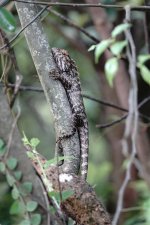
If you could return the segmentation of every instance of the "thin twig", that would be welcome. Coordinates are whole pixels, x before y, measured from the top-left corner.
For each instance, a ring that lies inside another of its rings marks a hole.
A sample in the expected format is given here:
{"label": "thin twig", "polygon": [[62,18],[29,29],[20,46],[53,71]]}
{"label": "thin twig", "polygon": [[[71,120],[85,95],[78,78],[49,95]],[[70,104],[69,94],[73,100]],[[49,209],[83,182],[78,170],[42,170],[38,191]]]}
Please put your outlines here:
{"label": "thin twig", "polygon": [[[22,91],[28,91],[39,92],[43,93],[44,92],[42,88],[38,87],[30,86],[20,85],[19,90]],[[4,85],[1,81],[0,83],[0,87],[15,88],[15,84],[11,83],[9,83],[6,85]]]}
{"label": "thin twig", "polygon": [[150,53],[150,44],[148,43],[150,43],[148,31],[148,27],[147,14],[146,16],[147,11],[144,16],[143,22],[144,26],[144,31],[145,41],[145,45],[148,53]]}
{"label": "thin twig", "polygon": [[[84,7],[98,7],[107,9],[108,8],[113,8],[119,10],[124,10],[124,7],[126,6],[120,5],[104,4],[100,3],[92,4],[73,3],[69,3],[55,2],[51,2],[37,1],[31,2],[33,1],[17,0],[16,1],[16,2],[20,2],[30,4],[44,5],[53,6],[70,7],[77,8],[78,6],[78,8],[82,7],[86,8]],[[130,6],[131,10],[134,11],[143,11],[150,10],[150,6],[138,6],[134,5],[136,6]]]}
{"label": "thin twig", "polygon": [[[83,97],[96,102],[103,105],[110,107],[115,108],[121,111],[128,112],[128,110],[114,104],[106,101],[105,100],[101,100],[90,96],[86,94],[82,94]],[[20,85],[19,90],[22,91],[28,91],[39,92],[43,92],[43,89],[39,87],[30,86]],[[9,83],[8,82],[7,87],[14,88],[15,86],[15,84]],[[4,84],[0,82],[0,87],[5,87],[5,85]]]}
{"label": "thin twig", "polygon": [[123,208],[122,211],[124,213],[128,212],[127,213],[134,211],[139,211],[144,210],[142,211],[146,211],[149,209],[146,207],[142,207],[136,206],[138,207],[135,207]]}
{"label": "thin twig", "polygon": [[118,119],[113,121],[109,123],[104,124],[100,124],[96,125],[96,128],[102,128],[100,129],[107,128],[108,128],[117,124],[121,122],[127,118],[128,114],[126,114],[124,115]]}
{"label": "thin twig", "polygon": [[47,220],[47,225],[51,224],[50,223],[50,213],[49,206],[49,202],[48,198],[47,193],[44,186],[42,180],[41,182],[41,178],[38,177],[39,184],[43,192],[43,195],[45,200],[46,206]]}
{"label": "thin twig", "polygon": [[150,101],[150,96],[147,97],[141,101],[138,105],[138,109],[139,109],[144,105]]}
{"label": "thin twig", "polygon": [[14,92],[11,99],[10,104],[10,108],[12,108],[14,104],[16,98],[18,94],[21,83],[23,78],[22,75],[19,74],[17,70],[16,72],[16,81],[14,89]]}
{"label": "thin twig", "polygon": [[[105,124],[98,125],[95,127],[100,128],[107,128],[111,126],[115,125],[119,123],[125,119],[127,118],[128,114],[125,114],[125,115],[118,119],[109,123]],[[138,109],[142,108],[142,106],[146,104],[146,103],[150,101],[150,96],[141,101],[138,105]],[[139,116],[144,118],[148,120],[149,121],[150,121],[150,117],[147,116],[143,114],[139,113]],[[89,98],[90,100],[90,97]]]}
{"label": "thin twig", "polygon": [[128,112],[128,110],[119,106],[116,105],[107,101],[102,100],[98,99],[95,98],[85,94],[82,94],[82,96],[86,98],[94,101],[100,104],[110,107],[117,109],[121,111]]}
{"label": "thin twig", "polygon": [[[98,99],[90,96],[86,94],[82,94],[83,97],[87,99],[91,100],[105,106],[117,109],[121,111],[128,112],[128,110],[119,106],[116,105],[107,101]],[[30,86],[20,85],[19,90],[22,91],[30,91],[43,93],[43,89],[39,87]],[[150,96],[148,96],[148,97],[141,101],[138,106],[138,109],[142,108],[143,106],[144,105],[150,101]],[[144,119],[148,119],[146,120],[150,121],[150,117],[147,116],[142,113],[140,113],[139,116]],[[9,83],[6,86],[6,87],[14,88],[15,86],[15,84]],[[5,87],[5,86],[4,84],[0,82],[0,87]],[[126,116],[127,116],[127,114],[123,115]],[[118,119],[118,120],[119,121],[121,118]],[[117,119],[116,122],[117,124]]]}
{"label": "thin twig", "polygon": [[[144,26],[145,40],[146,45],[147,49],[147,52],[150,53],[150,35],[149,20],[150,12],[146,11],[148,12],[145,12],[144,17]],[[145,6],[149,5],[149,2],[147,0],[143,1],[145,2]]]}
{"label": "thin twig", "polygon": [[[121,122],[125,119],[127,118],[128,114],[126,114],[124,115],[118,119],[109,123],[105,124],[96,125],[97,128],[102,128],[100,129],[104,128],[107,128],[115,125]],[[141,101],[138,105],[138,109],[142,108],[142,106],[146,104],[149,100],[150,102],[150,96]],[[150,120],[150,118],[147,116],[140,113],[139,112],[140,117],[146,118],[149,122]],[[91,99],[91,97],[88,98]],[[127,109],[126,111],[128,112]],[[107,106],[109,106],[108,104]]]}
{"label": "thin twig", "polygon": [[[121,212],[123,208],[123,204],[124,194],[129,181],[130,181],[131,177],[131,171],[132,165],[134,162],[135,156],[137,151],[136,150],[136,144],[138,125],[138,111],[137,98],[137,94],[136,65],[136,52],[134,43],[133,38],[129,29],[125,31],[126,39],[127,39],[129,44],[127,53],[129,62],[129,71],[131,82],[131,86],[129,96],[129,110],[128,117],[126,121],[125,131],[124,135],[123,144],[123,152],[127,152],[129,155],[128,150],[128,143],[127,139],[131,136],[131,146],[132,144],[131,154],[129,158],[128,166],[126,171],[124,180],[121,187],[119,191],[117,205],[116,211],[112,222],[112,225],[117,225]],[[125,6],[126,14],[126,21],[130,22],[130,8],[128,5],[126,8]],[[130,51],[130,47],[131,49],[131,54]]]}
{"label": "thin twig", "polygon": [[21,110],[18,102],[17,109],[18,111],[13,123],[11,128],[8,140],[7,145],[7,152],[5,154],[5,161],[7,157],[9,153],[9,152],[13,139],[14,131],[16,127],[17,123],[21,113]]}
{"label": "thin twig", "polygon": [[98,43],[101,41],[95,37],[88,32],[83,28],[79,26],[72,21],[68,18],[60,13],[58,13],[58,12],[54,10],[49,8],[48,11],[60,18],[65,21],[70,25],[83,33],[92,40],[96,43]]}

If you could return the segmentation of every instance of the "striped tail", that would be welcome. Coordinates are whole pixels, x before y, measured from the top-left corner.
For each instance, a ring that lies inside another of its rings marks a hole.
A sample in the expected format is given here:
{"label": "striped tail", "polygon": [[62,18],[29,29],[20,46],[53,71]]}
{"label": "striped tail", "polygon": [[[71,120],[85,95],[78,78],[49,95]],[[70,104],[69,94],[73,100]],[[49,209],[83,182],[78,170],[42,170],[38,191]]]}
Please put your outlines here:
{"label": "striped tail", "polygon": [[81,154],[81,177],[85,180],[86,180],[88,171],[88,153],[89,143],[88,130],[88,126],[87,122],[85,123],[84,121],[84,125],[85,126],[81,127],[78,128],[80,140]]}

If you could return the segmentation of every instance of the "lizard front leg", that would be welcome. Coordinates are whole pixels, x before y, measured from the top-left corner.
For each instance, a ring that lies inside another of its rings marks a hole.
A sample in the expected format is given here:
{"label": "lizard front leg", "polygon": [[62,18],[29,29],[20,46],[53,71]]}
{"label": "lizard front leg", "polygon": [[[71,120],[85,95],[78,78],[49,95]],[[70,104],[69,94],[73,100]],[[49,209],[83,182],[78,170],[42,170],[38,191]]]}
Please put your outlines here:
{"label": "lizard front leg", "polygon": [[66,73],[64,72],[62,73],[57,70],[53,69],[55,70],[51,70],[49,73],[50,78],[54,79],[55,80],[59,80],[61,82],[65,89],[68,88],[66,89],[71,89],[72,83],[71,78],[66,76]]}

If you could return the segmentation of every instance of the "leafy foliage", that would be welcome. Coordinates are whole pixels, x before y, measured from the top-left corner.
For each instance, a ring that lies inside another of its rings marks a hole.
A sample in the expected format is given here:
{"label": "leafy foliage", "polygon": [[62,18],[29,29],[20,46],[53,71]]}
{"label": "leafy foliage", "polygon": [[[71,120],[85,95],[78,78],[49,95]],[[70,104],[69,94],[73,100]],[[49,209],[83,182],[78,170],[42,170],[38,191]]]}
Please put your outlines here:
{"label": "leafy foliage", "polygon": [[145,65],[146,61],[150,60],[150,55],[148,54],[146,55],[140,55],[138,56],[138,60],[137,65],[140,70],[141,75],[143,79],[146,83],[150,85],[150,71]]}
{"label": "leafy foliage", "polygon": [[40,214],[33,214],[31,217],[31,225],[40,225],[41,223],[41,221],[42,219]]}
{"label": "leafy foliage", "polygon": [[49,166],[56,165],[61,161],[64,160],[68,160],[74,157],[61,156],[63,157],[56,157],[52,159],[46,161],[43,167],[45,169],[47,169]]}
{"label": "leafy foliage", "polygon": [[31,182],[25,182],[21,184],[19,188],[20,189],[20,193],[24,196],[26,196],[32,192],[32,186],[33,186]]}
{"label": "leafy foliage", "polygon": [[[117,36],[124,32],[131,27],[131,24],[125,23],[119,25],[114,28],[111,34],[112,37],[108,39],[102,41],[98,44],[96,45],[92,45],[89,49],[89,51],[91,51],[95,50],[95,62],[98,63],[98,61],[101,55],[109,48],[112,53],[115,57],[113,57],[106,62],[105,67],[105,72],[108,83],[111,86],[109,87],[113,87],[113,81],[117,72],[118,68],[118,61],[121,57],[122,52],[123,50],[127,45],[128,44],[126,40],[121,41],[117,41]],[[150,60],[150,55],[139,55],[137,65],[140,70],[141,75],[143,79],[146,83],[150,85],[150,70],[143,64],[147,61]]]}
{"label": "leafy foliage", "polygon": [[110,49],[113,54],[114,55],[118,57],[121,57],[121,54],[123,50],[127,45],[127,41],[125,40],[123,41],[118,41],[111,45],[110,48]]}
{"label": "leafy foliage", "polygon": [[25,212],[25,207],[24,203],[18,200],[16,200],[16,202],[15,200],[11,206],[10,210],[10,214],[12,215],[23,215]]}
{"label": "leafy foliage", "polygon": [[112,57],[114,58],[111,58],[106,62],[105,67],[105,71],[106,77],[108,82],[111,87],[113,86],[113,81],[115,76],[118,69],[118,59],[116,57]]}
{"label": "leafy foliage", "polygon": [[111,34],[113,38],[115,38],[123,32],[130,28],[131,26],[131,24],[126,23],[122,23],[124,24],[121,24],[115,27],[112,32]]}
{"label": "leafy foliage", "polygon": [[2,162],[0,162],[0,172],[4,173],[5,171],[5,164]]}
{"label": "leafy foliage", "polygon": [[36,209],[38,205],[37,202],[33,201],[28,201],[26,207],[26,208],[28,212],[32,212],[36,210],[34,209]]}
{"label": "leafy foliage", "polygon": [[13,157],[11,157],[7,159],[6,163],[8,167],[10,170],[14,170],[16,168],[17,164],[17,159]]}
{"label": "leafy foliage", "polygon": [[115,57],[110,58],[105,64],[105,70],[106,78],[110,87],[113,87],[113,81],[118,70],[119,63],[118,62],[118,61],[121,57],[121,55],[124,49],[127,45],[127,41],[126,40],[122,41],[117,41],[117,36],[124,32],[132,26],[126,22],[115,27],[111,34],[111,38],[101,41],[100,43],[96,45],[92,45],[89,49],[89,51],[95,50],[95,61],[97,64],[100,57],[108,48]]}
{"label": "leafy foliage", "polygon": [[4,8],[0,8],[0,27],[4,29],[5,31],[10,32],[14,32],[16,28],[16,22],[14,17],[11,12],[10,12]]}
{"label": "leafy foliage", "polygon": [[38,138],[33,138],[29,141],[24,132],[23,131],[23,136],[22,140],[25,146],[29,146],[34,150],[35,150],[37,146],[38,146],[40,142]]}
{"label": "leafy foliage", "polygon": [[[62,202],[60,201],[64,201],[70,197],[74,194],[74,191],[72,190],[68,190],[70,191],[62,191],[62,192],[60,196],[60,192],[58,192],[52,191],[48,193],[50,197],[55,198],[55,199],[58,203],[59,204]],[[62,196],[62,200],[61,198]]]}
{"label": "leafy foliage", "polygon": [[112,39],[106,39],[108,40],[104,40],[100,42],[100,43],[96,45],[92,45],[89,49],[89,51],[96,49],[95,50],[95,62],[98,63],[98,60],[99,58],[109,46],[113,43],[114,43],[114,40]]}
{"label": "leafy foliage", "polygon": [[4,142],[1,138],[0,141],[0,157],[1,157],[5,154],[6,150]]}
{"label": "leafy foliage", "polygon": [[[20,223],[22,225],[22,224],[39,225],[41,221],[41,217],[39,213],[31,215],[36,210],[38,205],[37,202],[27,200],[26,198],[32,191],[32,183],[27,181],[22,183],[20,182],[22,177],[22,173],[20,170],[16,170],[18,163],[17,159],[13,157],[9,157],[7,156],[5,160],[5,153],[7,153],[4,141],[0,138],[0,151],[1,155],[0,162],[0,172],[4,174],[6,178],[6,180],[8,184],[11,188],[11,196],[14,201],[12,203],[9,211],[10,215],[15,216],[13,215],[18,216],[18,220],[22,220]],[[34,139],[31,142],[32,146],[36,146],[37,145],[37,141],[38,140]],[[31,217],[28,215],[29,219],[24,221],[23,217],[29,213],[30,211]]]}

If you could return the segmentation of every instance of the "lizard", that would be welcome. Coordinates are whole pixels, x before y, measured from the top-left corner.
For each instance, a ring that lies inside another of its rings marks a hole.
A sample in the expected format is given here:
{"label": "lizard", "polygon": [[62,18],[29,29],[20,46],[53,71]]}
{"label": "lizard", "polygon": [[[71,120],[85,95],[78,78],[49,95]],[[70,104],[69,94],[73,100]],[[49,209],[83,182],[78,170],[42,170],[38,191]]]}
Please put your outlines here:
{"label": "lizard", "polygon": [[87,176],[88,168],[88,150],[89,146],[88,127],[88,123],[81,92],[81,87],[80,83],[79,74],[75,63],[66,50],[58,48],[52,48],[52,54],[57,67],[59,73],[58,73],[54,75],[54,79],[59,80],[62,84],[66,92],[68,99],[69,103],[71,107],[73,118],[73,126],[72,130],[69,134],[63,135],[65,136],[60,139],[74,135],[75,131],[77,130],[79,135],[80,143],[81,159],[81,163],[80,167],[81,171],[81,177],[86,180]]}

